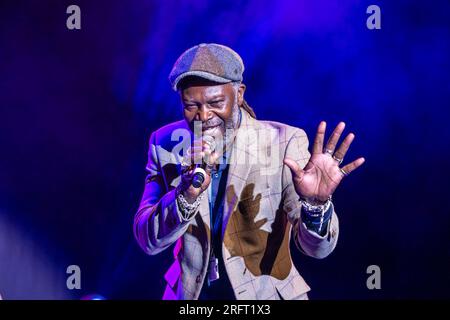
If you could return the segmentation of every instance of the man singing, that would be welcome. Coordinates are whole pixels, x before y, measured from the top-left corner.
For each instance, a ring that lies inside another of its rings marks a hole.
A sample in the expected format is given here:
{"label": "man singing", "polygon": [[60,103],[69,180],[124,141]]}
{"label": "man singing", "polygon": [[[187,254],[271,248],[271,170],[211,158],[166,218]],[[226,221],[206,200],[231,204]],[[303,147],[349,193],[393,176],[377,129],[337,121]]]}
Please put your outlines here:
{"label": "man singing", "polygon": [[319,124],[310,155],[308,148],[308,138],[303,130],[280,123],[257,120],[253,110],[244,99],[245,86],[242,82],[244,67],[241,57],[230,48],[216,44],[200,44],[185,51],[177,60],[169,76],[173,89],[179,93],[183,109],[184,120],[167,125],[156,131],[150,137],[144,194],[134,221],[134,233],[139,244],[146,253],[154,255],[175,244],[173,251],[175,260],[165,275],[167,285],[162,299],[214,299],[219,300],[242,299],[308,299],[307,293],[310,289],[295,267],[290,254],[289,244],[291,237],[300,251],[309,256],[321,259],[332,253],[338,239],[339,227],[331,196],[344,177],[363,164],[363,157],[341,167],[342,161],[354,138],[353,134],[347,135],[341,144],[336,146],[345,126],[343,122],[339,123],[325,144],[326,122]]}

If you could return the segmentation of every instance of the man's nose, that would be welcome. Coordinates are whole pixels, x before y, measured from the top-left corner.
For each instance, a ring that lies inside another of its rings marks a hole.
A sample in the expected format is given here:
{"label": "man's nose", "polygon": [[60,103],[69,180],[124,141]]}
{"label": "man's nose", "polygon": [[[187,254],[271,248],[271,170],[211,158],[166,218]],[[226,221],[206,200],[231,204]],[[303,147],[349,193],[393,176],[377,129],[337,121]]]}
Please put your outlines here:
{"label": "man's nose", "polygon": [[210,111],[208,107],[203,105],[198,109],[197,116],[197,120],[204,122],[208,121],[212,117],[212,113]]}

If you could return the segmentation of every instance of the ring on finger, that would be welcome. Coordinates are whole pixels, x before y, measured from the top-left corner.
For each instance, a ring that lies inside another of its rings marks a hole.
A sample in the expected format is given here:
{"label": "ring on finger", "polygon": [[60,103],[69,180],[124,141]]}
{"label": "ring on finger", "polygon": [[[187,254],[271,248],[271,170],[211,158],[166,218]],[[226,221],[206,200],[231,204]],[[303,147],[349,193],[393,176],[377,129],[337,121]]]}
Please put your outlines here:
{"label": "ring on finger", "polygon": [[345,176],[348,176],[350,174],[342,168],[339,168],[340,172]]}
{"label": "ring on finger", "polygon": [[330,155],[331,157],[333,154],[333,150],[325,148],[324,151],[324,153],[326,153]]}
{"label": "ring on finger", "polygon": [[333,159],[337,161],[339,165],[343,162],[343,159],[341,159],[337,158],[334,154],[333,157],[332,155]]}

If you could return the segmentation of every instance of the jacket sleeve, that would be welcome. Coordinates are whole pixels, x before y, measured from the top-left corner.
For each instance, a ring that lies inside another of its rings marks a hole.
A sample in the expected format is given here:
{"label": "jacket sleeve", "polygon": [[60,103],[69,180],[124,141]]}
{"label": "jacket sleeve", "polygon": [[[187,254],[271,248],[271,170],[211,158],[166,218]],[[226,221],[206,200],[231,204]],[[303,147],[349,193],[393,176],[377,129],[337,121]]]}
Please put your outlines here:
{"label": "jacket sleeve", "polygon": [[185,219],[179,209],[176,200],[176,189],[168,191],[157,155],[157,146],[155,142],[155,132],[150,138],[148,156],[148,163],[146,169],[148,173],[145,180],[145,187],[138,211],[134,218],[134,234],[137,241],[140,246],[147,254],[154,255],[166,249],[185,233],[189,225],[190,219]]}
{"label": "jacket sleeve", "polygon": [[[283,164],[283,171],[282,176],[283,182],[283,210],[287,213],[288,218],[292,225],[293,240],[300,251],[309,256],[320,259],[327,257],[334,249],[337,242],[339,231],[339,225],[338,218],[334,210],[334,206],[332,205],[333,212],[328,224],[328,229],[325,235],[321,236],[307,228],[301,217],[301,203],[293,185],[291,169],[287,166]],[[286,148],[285,157],[289,157],[298,163],[301,168],[304,168],[309,160],[310,156],[308,149],[308,139],[306,134],[302,129],[297,129],[290,139]]]}

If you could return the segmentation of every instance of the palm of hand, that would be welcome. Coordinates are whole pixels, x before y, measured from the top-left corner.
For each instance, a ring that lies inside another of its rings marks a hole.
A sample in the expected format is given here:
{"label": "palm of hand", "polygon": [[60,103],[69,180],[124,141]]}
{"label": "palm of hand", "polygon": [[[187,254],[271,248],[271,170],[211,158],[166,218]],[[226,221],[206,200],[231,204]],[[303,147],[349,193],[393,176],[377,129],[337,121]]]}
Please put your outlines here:
{"label": "palm of hand", "polygon": [[365,158],[359,158],[341,168],[339,167],[354,138],[354,134],[350,133],[335,152],[335,149],[340,136],[345,127],[343,122],[339,123],[330,137],[324,150],[323,144],[326,126],[326,122],[321,122],[319,125],[313,147],[312,154],[307,164],[304,169],[300,168],[298,164],[291,159],[287,158],[283,161],[292,171],[295,190],[299,196],[304,198],[322,202],[326,201],[333,193],[344,177],[364,163]]}

